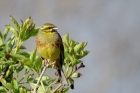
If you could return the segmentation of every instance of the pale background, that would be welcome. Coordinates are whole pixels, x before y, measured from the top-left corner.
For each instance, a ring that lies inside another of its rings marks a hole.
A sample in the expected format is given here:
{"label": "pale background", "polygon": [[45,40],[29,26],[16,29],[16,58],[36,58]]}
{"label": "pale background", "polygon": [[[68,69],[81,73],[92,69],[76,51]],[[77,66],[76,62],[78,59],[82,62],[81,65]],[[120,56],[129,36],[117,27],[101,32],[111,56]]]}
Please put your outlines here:
{"label": "pale background", "polygon": [[[140,34],[140,0],[0,0],[0,30],[4,30],[5,24],[12,23],[8,16],[11,15],[20,22],[20,19],[24,20],[30,15],[36,22],[36,26],[40,26],[45,23],[49,22],[53,23],[59,27],[59,32],[62,36],[69,32],[71,37],[75,40],[80,42],[84,41],[88,42],[86,49],[91,51],[91,53],[83,59],[86,68],[79,70],[84,75],[80,78],[75,80],[75,89],[68,92],[69,93],[140,93]],[[31,39],[25,42],[24,44],[27,48],[28,51],[33,51],[35,48],[35,38],[31,38]]]}

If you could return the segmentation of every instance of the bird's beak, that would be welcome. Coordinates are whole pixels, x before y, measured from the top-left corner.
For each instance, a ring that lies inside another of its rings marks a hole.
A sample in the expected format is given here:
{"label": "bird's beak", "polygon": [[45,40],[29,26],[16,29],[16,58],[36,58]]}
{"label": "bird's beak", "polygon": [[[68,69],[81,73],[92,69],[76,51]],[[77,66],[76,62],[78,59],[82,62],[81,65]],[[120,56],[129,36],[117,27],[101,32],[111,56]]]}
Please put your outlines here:
{"label": "bird's beak", "polygon": [[55,27],[54,26],[53,31],[57,31],[57,29],[59,28]]}

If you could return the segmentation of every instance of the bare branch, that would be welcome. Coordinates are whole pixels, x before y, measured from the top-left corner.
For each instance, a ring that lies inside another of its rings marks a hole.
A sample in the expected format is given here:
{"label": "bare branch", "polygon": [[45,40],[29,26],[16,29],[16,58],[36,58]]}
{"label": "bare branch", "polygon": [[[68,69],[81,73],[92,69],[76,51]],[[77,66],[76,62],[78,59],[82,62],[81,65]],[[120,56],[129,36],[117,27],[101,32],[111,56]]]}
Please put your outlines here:
{"label": "bare branch", "polygon": [[34,92],[32,93],[37,93],[37,92],[39,85],[40,82],[45,72],[49,65],[50,64],[46,64],[43,70],[42,69],[42,73],[41,73],[36,85],[35,89],[34,87]]}
{"label": "bare branch", "polygon": [[52,93],[55,93],[63,84],[61,82],[59,85]]}

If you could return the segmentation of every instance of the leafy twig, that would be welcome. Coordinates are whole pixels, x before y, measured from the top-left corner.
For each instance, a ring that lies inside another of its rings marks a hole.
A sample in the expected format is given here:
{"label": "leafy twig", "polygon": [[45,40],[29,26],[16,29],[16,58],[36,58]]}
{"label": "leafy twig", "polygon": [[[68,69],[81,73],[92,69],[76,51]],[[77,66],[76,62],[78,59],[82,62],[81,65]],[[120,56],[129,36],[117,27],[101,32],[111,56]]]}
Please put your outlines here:
{"label": "leafy twig", "polygon": [[75,68],[71,75],[66,78],[68,79],[67,80],[71,77],[70,76],[74,74],[75,72],[81,68],[85,67],[85,66],[82,62],[78,68],[76,66]]}
{"label": "leafy twig", "polygon": [[3,72],[0,77],[0,79],[4,77],[5,76],[8,69],[9,69],[9,65],[6,65],[6,66]]}
{"label": "leafy twig", "polygon": [[52,93],[55,93],[63,84],[61,82],[59,85]]}
{"label": "leafy twig", "polygon": [[41,74],[40,75],[39,79],[38,79],[35,89],[34,87],[34,92],[32,93],[37,93],[37,92],[39,85],[40,82],[45,72],[49,65],[50,64],[46,64]]}
{"label": "leafy twig", "polygon": [[[85,67],[85,66],[82,62],[78,68],[76,66],[74,70],[70,76],[67,77],[67,81],[70,77],[72,75],[78,70],[83,67]],[[55,93],[63,84],[61,82],[59,85],[52,93]]]}

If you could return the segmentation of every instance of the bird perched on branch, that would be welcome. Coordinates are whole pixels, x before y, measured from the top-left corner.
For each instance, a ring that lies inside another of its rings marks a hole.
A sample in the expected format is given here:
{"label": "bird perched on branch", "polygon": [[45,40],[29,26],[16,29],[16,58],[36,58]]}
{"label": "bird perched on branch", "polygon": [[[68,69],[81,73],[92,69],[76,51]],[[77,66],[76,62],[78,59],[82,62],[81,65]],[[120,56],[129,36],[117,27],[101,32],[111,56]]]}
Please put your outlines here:
{"label": "bird perched on branch", "polygon": [[45,23],[40,29],[36,37],[36,45],[37,51],[43,59],[47,60],[47,63],[45,64],[52,64],[54,68],[55,67],[56,68],[59,76],[60,81],[64,84],[62,85],[68,85],[68,82],[63,71],[62,66],[64,59],[64,48],[61,36],[60,35],[57,31],[57,27],[53,24],[49,23]]}

